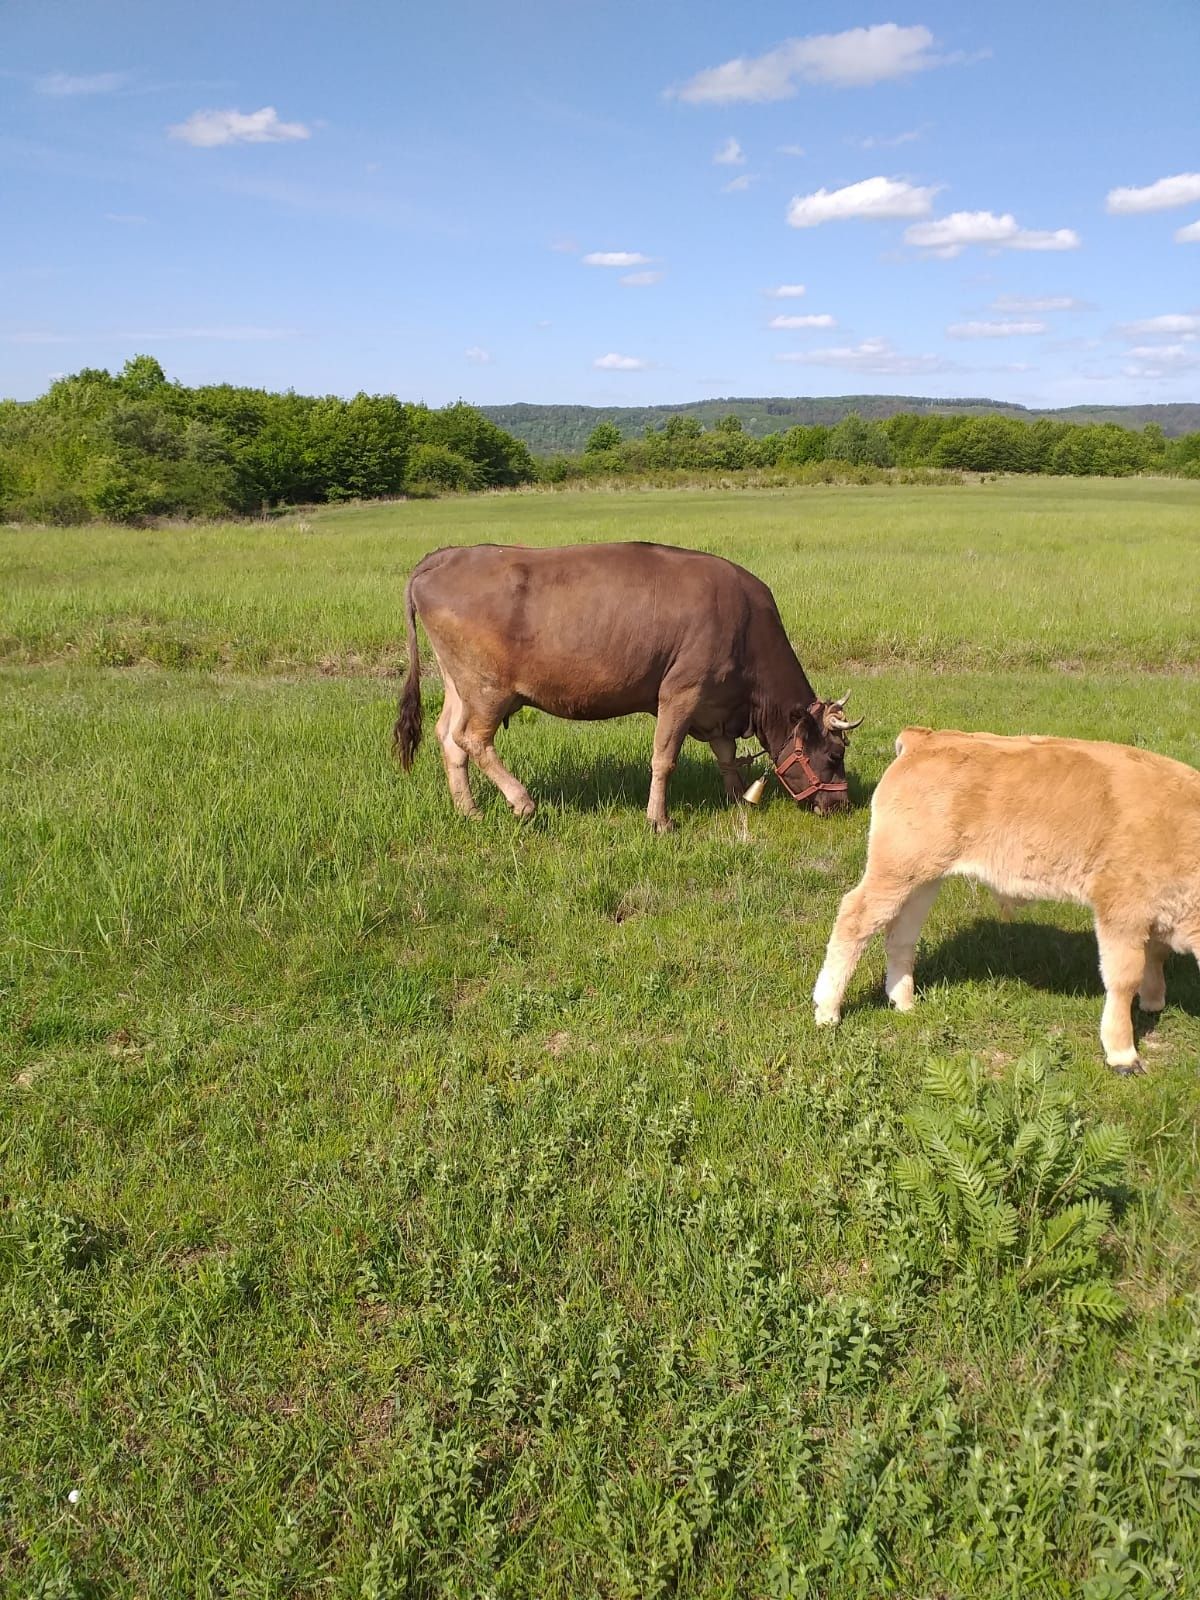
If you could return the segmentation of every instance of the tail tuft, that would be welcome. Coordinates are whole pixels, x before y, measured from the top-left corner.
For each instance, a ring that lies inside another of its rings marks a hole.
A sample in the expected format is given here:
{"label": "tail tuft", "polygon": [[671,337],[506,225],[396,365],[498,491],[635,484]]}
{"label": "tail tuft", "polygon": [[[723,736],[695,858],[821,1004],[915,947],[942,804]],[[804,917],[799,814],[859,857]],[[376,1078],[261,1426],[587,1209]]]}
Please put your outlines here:
{"label": "tail tuft", "polygon": [[393,743],[404,770],[410,771],[422,737],[423,717],[420,684],[420,663],[415,621],[415,609],[410,578],[405,595],[408,659],[408,671],[402,690],[398,715],[393,731]]}

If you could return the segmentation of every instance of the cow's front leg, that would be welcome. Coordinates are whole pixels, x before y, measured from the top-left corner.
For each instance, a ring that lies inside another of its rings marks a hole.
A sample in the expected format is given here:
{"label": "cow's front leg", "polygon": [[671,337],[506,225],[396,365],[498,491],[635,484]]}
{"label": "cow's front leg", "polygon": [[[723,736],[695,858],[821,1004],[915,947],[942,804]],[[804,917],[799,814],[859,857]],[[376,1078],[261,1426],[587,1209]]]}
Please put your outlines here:
{"label": "cow's front leg", "polygon": [[722,776],[726,798],[732,803],[738,803],[744,798],[745,786],[742,773],[736,762],[736,740],[723,737],[713,737],[708,741],[716,759]]}
{"label": "cow's front leg", "polygon": [[648,820],[658,833],[670,831],[673,826],[666,807],[667,787],[699,698],[698,690],[682,694],[664,695],[659,700],[651,768],[652,778],[647,812]]}

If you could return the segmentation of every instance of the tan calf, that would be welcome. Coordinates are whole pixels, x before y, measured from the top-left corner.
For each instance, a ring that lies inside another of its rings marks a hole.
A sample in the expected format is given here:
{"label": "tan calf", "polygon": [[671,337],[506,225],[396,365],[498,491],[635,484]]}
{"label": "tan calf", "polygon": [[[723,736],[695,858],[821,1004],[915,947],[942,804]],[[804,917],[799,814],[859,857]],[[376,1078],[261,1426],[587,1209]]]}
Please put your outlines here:
{"label": "tan calf", "polygon": [[897,755],[873,796],[866,871],[860,883],[843,898],[813,995],[817,1025],[837,1023],[847,983],[872,935],[886,929],[886,992],[899,1011],[913,1009],[913,957],[923,923],[944,877],[959,875],[990,886],[1003,903],[1045,899],[1074,901],[1093,910],[1106,998],[1099,1032],[1109,1066],[1123,1072],[1140,1070],[1130,1014],[1135,993],[1143,1010],[1157,1013],[1165,1004],[1164,958],[1172,950],[1200,956],[1200,772],[1163,756],[1121,745],[1048,737],[1012,737],[908,727],[897,738]]}

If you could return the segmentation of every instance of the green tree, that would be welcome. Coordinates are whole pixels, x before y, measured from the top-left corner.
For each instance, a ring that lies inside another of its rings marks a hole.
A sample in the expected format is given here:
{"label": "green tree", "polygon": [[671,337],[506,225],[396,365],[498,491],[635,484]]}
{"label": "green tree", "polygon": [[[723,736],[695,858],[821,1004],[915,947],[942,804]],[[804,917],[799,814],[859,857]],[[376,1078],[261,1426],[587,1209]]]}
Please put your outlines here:
{"label": "green tree", "polygon": [[584,454],[593,455],[618,450],[622,442],[622,435],[619,427],[614,422],[606,421],[597,424],[591,432],[585,445]]}
{"label": "green tree", "polygon": [[146,396],[166,387],[167,379],[159,362],[152,356],[140,355],[131,358],[126,362],[117,381],[122,390],[131,395]]}
{"label": "green tree", "polygon": [[854,465],[890,466],[894,463],[889,439],[880,422],[867,422],[856,412],[851,412],[830,431],[827,448],[827,458],[847,462]]}

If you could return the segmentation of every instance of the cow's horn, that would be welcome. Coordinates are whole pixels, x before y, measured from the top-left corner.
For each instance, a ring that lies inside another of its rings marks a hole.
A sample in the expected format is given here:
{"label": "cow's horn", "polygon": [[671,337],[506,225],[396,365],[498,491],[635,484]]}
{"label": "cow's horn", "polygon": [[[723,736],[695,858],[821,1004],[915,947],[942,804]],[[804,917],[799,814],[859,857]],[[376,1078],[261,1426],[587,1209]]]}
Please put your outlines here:
{"label": "cow's horn", "polygon": [[845,695],[829,703],[828,709],[835,710],[840,710],[844,708],[850,697],[850,690]]}
{"label": "cow's horn", "polygon": [[827,719],[827,726],[831,729],[839,731],[849,731],[861,725],[864,720],[863,716],[852,720],[837,717]]}
{"label": "cow's horn", "polygon": [[756,805],[760,802],[766,786],[766,775],[759,777],[748,787],[743,796],[743,802],[748,805]]}

